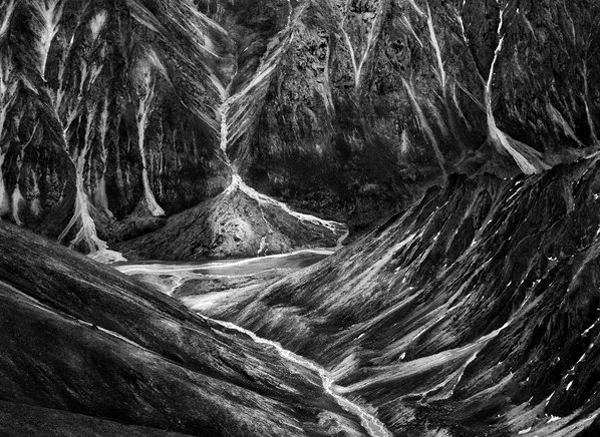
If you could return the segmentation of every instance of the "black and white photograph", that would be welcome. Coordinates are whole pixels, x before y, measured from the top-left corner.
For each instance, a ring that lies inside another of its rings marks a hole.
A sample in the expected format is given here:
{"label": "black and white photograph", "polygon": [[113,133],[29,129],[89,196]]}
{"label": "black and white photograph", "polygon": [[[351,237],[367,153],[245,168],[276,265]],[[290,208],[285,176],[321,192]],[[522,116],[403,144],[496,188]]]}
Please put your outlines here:
{"label": "black and white photograph", "polygon": [[0,0],[0,437],[600,437],[600,0]]}

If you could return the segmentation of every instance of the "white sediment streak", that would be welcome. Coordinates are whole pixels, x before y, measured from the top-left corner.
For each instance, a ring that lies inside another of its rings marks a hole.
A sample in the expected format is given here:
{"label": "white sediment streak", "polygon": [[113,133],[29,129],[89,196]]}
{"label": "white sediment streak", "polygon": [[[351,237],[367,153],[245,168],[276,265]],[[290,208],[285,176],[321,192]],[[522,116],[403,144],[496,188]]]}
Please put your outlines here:
{"label": "white sediment streak", "polygon": [[18,180],[12,195],[12,213],[14,222],[21,227],[23,224],[19,216],[20,208],[25,202],[20,190],[19,183]]}
{"label": "white sediment streak", "polygon": [[435,53],[437,62],[438,70],[438,77],[444,96],[446,93],[446,74],[444,66],[442,57],[441,48],[435,30],[432,16],[430,8],[427,3],[427,21],[430,37],[430,41]]}
{"label": "white sediment streak", "polygon": [[38,15],[36,24],[34,31],[37,37],[35,48],[38,53],[40,66],[38,66],[41,77],[45,80],[48,57],[52,43],[59,30],[59,25],[63,12],[64,4],[59,0],[49,0],[45,1],[32,1],[31,5]]}
{"label": "white sediment streak", "polygon": [[425,12],[418,6],[414,0],[408,0],[408,1],[418,15],[422,16],[426,16]]}
{"label": "white sediment streak", "polygon": [[514,147],[510,139],[503,131],[498,128],[493,112],[492,90],[492,86],[496,65],[503,46],[505,37],[502,33],[502,29],[504,24],[504,16],[507,6],[500,11],[500,17],[499,24],[497,29],[498,43],[496,47],[486,83],[484,95],[488,129],[488,136],[492,143],[497,147],[507,152],[514,160],[523,173],[528,174],[533,174],[538,172],[536,166],[530,162],[527,158]]}
{"label": "white sediment streak", "polygon": [[[18,82],[14,74],[15,68],[10,56],[3,56],[0,60],[0,217],[9,214],[11,209],[10,198],[6,190],[2,168],[6,157],[6,147],[3,151],[2,145],[5,143],[6,123],[10,109],[17,98]],[[12,12],[14,5],[13,1],[8,7],[7,15],[0,27],[0,39],[2,36],[4,27]]]}
{"label": "white sediment streak", "polygon": [[145,149],[145,135],[150,115],[153,109],[153,102],[155,95],[155,86],[152,80],[149,65],[144,65],[148,70],[143,73],[141,82],[143,89],[143,94],[139,97],[139,101],[137,109],[136,117],[138,132],[138,147],[142,163],[142,177],[144,196],[143,201],[150,212],[154,216],[164,216],[165,212],[157,202],[151,187],[148,171],[148,166]]}
{"label": "white sediment streak", "polygon": [[442,170],[444,170],[444,164],[445,160],[438,143],[437,139],[426,118],[423,111],[416,98],[413,86],[403,79],[402,80],[403,84],[407,92],[420,127],[429,140],[433,149],[439,165]]}
{"label": "white sediment streak", "polygon": [[0,218],[10,213],[11,207],[10,203],[10,199],[5,186],[2,168],[5,158],[5,154],[0,151]]}
{"label": "white sediment streak", "polygon": [[353,68],[354,76],[354,83],[356,89],[359,84],[358,68],[357,64],[355,51],[349,36],[344,27],[345,16],[340,27],[349,52]]}
{"label": "white sediment streak", "polygon": [[9,28],[10,22],[16,7],[16,0],[10,0],[2,12],[2,18],[0,22],[0,38],[3,38],[7,32]]}
{"label": "white sediment streak", "polygon": [[222,326],[248,335],[255,343],[266,345],[275,348],[281,357],[287,360],[295,363],[319,374],[322,381],[324,391],[332,397],[341,408],[359,418],[363,427],[371,437],[392,437],[392,434],[386,429],[385,425],[363,407],[336,393],[333,379],[329,372],[321,366],[282,347],[279,343],[259,337],[251,331],[242,328],[232,323],[217,320],[202,316],[204,319],[209,320]]}
{"label": "white sediment streak", "polygon": [[468,39],[466,34],[466,30],[463,18],[464,11],[466,6],[466,0],[462,0],[461,10],[456,12],[457,19],[459,23],[461,30],[461,34],[463,41],[467,47],[469,46]]}
{"label": "white sediment streak", "polygon": [[354,83],[355,89],[359,89],[362,77],[362,73],[365,65],[368,60],[377,39],[378,33],[383,15],[383,6],[385,2],[381,1],[380,0],[378,8],[374,15],[367,37],[366,45],[359,60],[355,49],[345,28],[347,17],[351,0],[347,0],[343,13],[342,19],[340,24],[340,28],[350,55],[354,74]]}
{"label": "white sediment streak", "polygon": [[282,210],[286,213],[292,216],[298,220],[305,223],[309,223],[316,226],[324,227],[335,233],[346,228],[343,224],[333,221],[326,220],[307,214],[296,212],[289,208],[289,206],[272,198],[260,193],[247,185],[243,181],[239,175],[235,173],[232,178],[232,182],[226,191],[226,193],[231,193],[237,188],[253,199],[260,205],[268,205]]}

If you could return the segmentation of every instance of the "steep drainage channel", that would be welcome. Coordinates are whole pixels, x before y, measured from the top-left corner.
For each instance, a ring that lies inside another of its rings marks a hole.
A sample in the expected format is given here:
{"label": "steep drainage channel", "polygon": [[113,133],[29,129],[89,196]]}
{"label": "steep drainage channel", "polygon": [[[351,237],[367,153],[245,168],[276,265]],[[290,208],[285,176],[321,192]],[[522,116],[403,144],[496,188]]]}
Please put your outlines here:
{"label": "steep drainage channel", "polygon": [[300,365],[317,373],[320,375],[325,392],[334,398],[336,402],[343,410],[360,418],[362,426],[366,430],[370,437],[393,437],[382,422],[359,405],[337,394],[333,389],[334,383],[327,370],[313,362],[283,348],[279,343],[258,337],[253,332],[240,327],[232,323],[213,319],[205,316],[200,316],[205,319],[225,327],[245,334],[252,338],[254,342],[274,347],[282,358]]}

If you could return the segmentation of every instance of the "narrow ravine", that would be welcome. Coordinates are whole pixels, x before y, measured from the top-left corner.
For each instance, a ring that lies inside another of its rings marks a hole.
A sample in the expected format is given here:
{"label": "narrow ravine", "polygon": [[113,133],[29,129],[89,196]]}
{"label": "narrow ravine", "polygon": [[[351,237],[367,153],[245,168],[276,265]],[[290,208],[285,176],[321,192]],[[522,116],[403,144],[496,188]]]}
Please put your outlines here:
{"label": "narrow ravine", "polygon": [[360,418],[361,424],[370,437],[392,437],[392,435],[387,429],[383,423],[372,414],[365,410],[365,408],[336,393],[334,386],[334,382],[329,372],[321,366],[282,347],[279,343],[259,337],[251,331],[238,326],[232,323],[214,319],[204,316],[200,316],[204,319],[215,323],[226,328],[246,334],[256,343],[274,347],[282,358],[295,363],[319,374],[325,392],[334,398],[336,402],[343,410]]}

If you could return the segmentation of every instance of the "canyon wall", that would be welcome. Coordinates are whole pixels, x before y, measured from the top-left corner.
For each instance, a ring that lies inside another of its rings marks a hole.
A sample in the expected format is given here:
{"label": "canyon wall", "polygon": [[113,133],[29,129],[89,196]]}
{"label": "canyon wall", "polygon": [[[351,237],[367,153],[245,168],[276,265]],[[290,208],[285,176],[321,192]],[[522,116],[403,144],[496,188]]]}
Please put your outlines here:
{"label": "canyon wall", "polygon": [[531,3],[523,0],[484,1],[356,0],[239,2],[142,0],[83,2],[71,0],[6,1],[0,7],[0,52],[2,63],[0,94],[0,213],[2,217],[88,252],[162,228],[165,218],[214,198],[230,185],[233,173],[239,173],[249,185],[300,210],[349,223],[353,232],[368,228],[388,213],[404,210],[429,185],[442,183],[450,173],[492,173],[503,177],[535,173],[586,154],[598,144],[598,4],[588,0]]}

